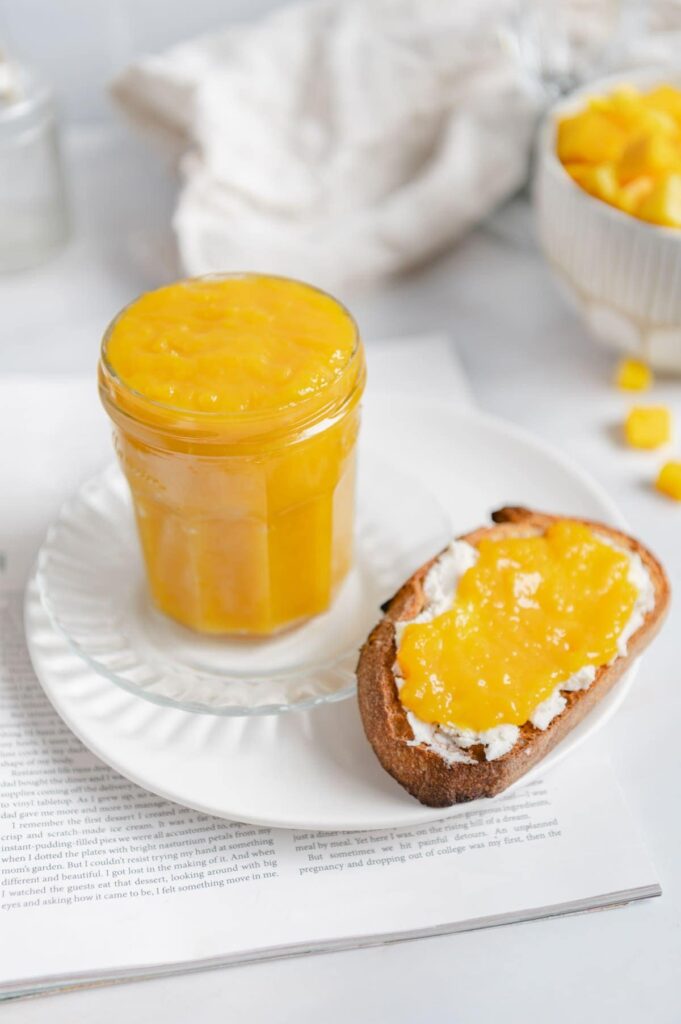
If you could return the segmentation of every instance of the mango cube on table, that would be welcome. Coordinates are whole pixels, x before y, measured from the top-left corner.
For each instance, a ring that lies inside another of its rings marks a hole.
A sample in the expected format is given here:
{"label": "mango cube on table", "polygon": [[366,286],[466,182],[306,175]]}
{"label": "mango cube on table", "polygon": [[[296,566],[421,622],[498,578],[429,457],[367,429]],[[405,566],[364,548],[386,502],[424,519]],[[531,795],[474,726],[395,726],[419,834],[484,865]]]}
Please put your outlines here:
{"label": "mango cube on table", "polygon": [[656,481],[656,487],[660,492],[677,501],[681,501],[681,462],[675,461],[668,461],[661,469]]}
{"label": "mango cube on table", "polygon": [[633,139],[626,147],[616,166],[618,180],[624,184],[642,176],[655,176],[668,172],[678,172],[681,168],[681,151],[677,140],[661,134],[655,135],[642,134]]}
{"label": "mango cube on table", "polygon": [[652,372],[649,366],[641,360],[630,358],[621,361],[618,366],[615,381],[617,387],[623,390],[638,391],[642,391],[646,390],[651,386],[652,380]]}
{"label": "mango cube on table", "polygon": [[631,447],[646,449],[655,449],[669,442],[672,435],[672,418],[670,410],[663,406],[635,406],[630,410],[624,425],[625,438]]}

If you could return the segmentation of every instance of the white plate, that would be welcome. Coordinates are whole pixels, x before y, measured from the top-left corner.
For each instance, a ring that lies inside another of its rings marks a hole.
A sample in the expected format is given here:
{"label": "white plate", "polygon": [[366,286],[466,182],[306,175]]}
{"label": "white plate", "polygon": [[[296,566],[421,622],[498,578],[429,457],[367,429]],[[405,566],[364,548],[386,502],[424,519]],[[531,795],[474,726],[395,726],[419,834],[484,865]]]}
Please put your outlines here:
{"label": "white plate", "polygon": [[[155,705],[125,691],[90,669],[49,622],[33,582],[27,590],[25,615],[27,639],[35,670],[50,700],[70,728],[96,755],[134,782],[159,795],[209,814],[268,826],[330,830],[387,828],[419,823],[472,810],[474,804],[463,804],[445,811],[421,806],[382,770],[365,739],[354,699],[285,715],[232,718],[206,715]],[[450,513],[455,534],[484,522],[492,509],[504,504],[521,504],[563,514],[584,515],[622,525],[621,517],[598,485],[548,447],[503,422],[478,414],[455,411],[445,404],[374,397],[365,412],[362,443],[392,458],[404,472],[420,481]],[[597,707],[525,780],[544,774],[588,736],[601,727],[621,703],[634,676],[631,670]]]}

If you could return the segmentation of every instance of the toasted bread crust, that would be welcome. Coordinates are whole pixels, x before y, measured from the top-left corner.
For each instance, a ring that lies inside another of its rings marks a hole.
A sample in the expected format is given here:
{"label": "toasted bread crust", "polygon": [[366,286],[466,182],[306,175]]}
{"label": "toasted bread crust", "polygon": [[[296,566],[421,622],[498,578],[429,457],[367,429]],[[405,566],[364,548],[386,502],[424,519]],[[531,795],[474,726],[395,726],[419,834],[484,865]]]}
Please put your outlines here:
{"label": "toasted bread crust", "polygon": [[[399,698],[393,671],[396,655],[394,622],[410,619],[422,610],[425,599],[423,581],[435,558],[418,569],[385,607],[385,615],[372,632],[361,650],[357,672],[359,705],[365,732],[383,767],[409,792],[427,806],[440,807],[496,795],[504,790],[532,767],[563,739],[611,689],[656,634],[666,614],[670,596],[669,584],[663,568],[649,550],[627,534],[591,520],[579,520],[641,558],[652,580],[655,593],[654,607],[630,639],[626,656],[617,658],[612,665],[599,667],[594,682],[585,690],[562,693],[568,704],[543,731],[527,723],[521,727],[518,741],[508,753],[493,761],[486,761],[481,747],[470,749],[476,763],[447,763],[433,750],[423,744],[413,745],[414,736]],[[509,506],[491,514],[494,525],[477,529],[458,538],[476,546],[483,538],[494,539],[540,533],[560,517]]]}

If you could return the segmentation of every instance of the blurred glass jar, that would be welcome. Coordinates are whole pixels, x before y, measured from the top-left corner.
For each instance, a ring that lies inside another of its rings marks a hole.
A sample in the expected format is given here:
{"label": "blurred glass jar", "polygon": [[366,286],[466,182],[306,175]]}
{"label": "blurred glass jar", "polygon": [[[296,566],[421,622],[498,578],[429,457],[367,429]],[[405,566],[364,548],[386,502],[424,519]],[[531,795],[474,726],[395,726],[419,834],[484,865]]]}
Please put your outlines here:
{"label": "blurred glass jar", "polygon": [[50,89],[25,69],[4,61],[0,58],[0,272],[16,271],[41,263],[62,246],[68,237],[69,222],[63,172],[53,97]]}

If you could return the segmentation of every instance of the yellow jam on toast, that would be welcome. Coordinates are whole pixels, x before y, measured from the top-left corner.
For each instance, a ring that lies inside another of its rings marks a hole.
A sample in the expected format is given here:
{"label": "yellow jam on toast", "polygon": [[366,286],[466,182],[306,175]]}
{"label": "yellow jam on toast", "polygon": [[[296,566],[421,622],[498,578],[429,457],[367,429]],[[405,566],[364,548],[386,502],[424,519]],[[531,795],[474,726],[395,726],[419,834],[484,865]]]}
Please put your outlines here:
{"label": "yellow jam on toast", "polygon": [[617,642],[634,609],[638,589],[629,579],[630,557],[599,538],[587,525],[564,519],[553,524],[542,535],[480,541],[478,561],[460,578],[451,609],[427,622],[406,625],[396,659],[404,679],[400,694],[401,703],[422,721],[456,729],[469,729],[481,732],[502,724],[523,725],[556,687],[585,666],[602,666],[618,655]]}

